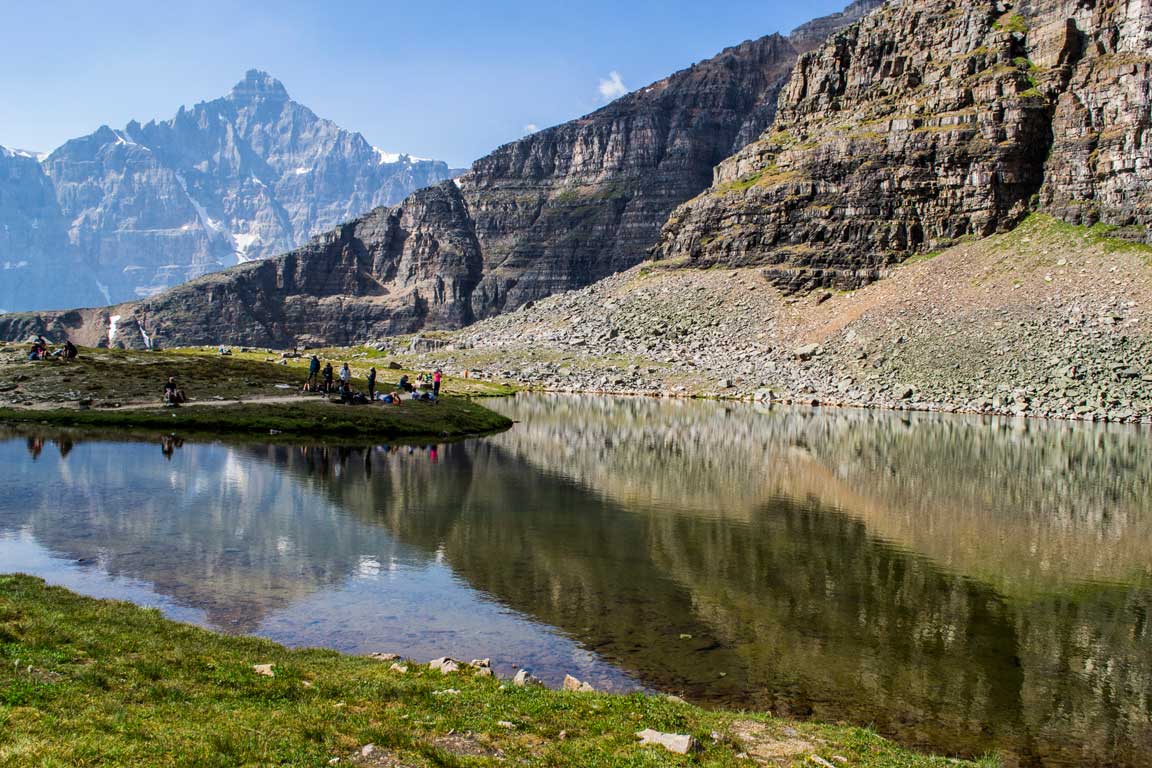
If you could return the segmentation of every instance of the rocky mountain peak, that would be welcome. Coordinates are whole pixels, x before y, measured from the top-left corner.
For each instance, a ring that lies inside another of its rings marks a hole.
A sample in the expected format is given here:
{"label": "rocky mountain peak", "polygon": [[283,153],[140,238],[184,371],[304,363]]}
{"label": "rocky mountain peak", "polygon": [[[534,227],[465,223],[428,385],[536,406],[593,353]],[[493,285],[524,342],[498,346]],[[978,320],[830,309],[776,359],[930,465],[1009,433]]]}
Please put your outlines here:
{"label": "rocky mountain peak", "polygon": [[286,102],[290,100],[288,93],[282,82],[262,70],[252,69],[246,73],[245,78],[234,86],[228,98],[240,106],[245,106],[259,101],[266,102]]}
{"label": "rocky mountain peak", "polygon": [[[0,265],[9,265],[0,279],[0,309],[19,310],[114,303],[151,295],[177,284],[235,264],[273,256],[303,245],[312,236],[381,206],[398,203],[411,192],[451,177],[446,163],[415,158],[384,164],[364,137],[323,119],[290,98],[282,83],[261,70],[251,70],[229,95],[182,109],[169,120],[131,121],[121,130],[105,125],[56,149],[39,169],[10,163],[9,173],[0,173],[0,207],[5,207],[7,234],[0,233]],[[36,296],[16,287],[33,281],[41,268],[48,274],[66,273],[76,279]],[[39,198],[45,190],[55,195],[57,206],[45,206]]]}
{"label": "rocky mountain peak", "polygon": [[805,52],[820,46],[835,32],[857,22],[884,4],[888,0],[857,0],[841,12],[813,20],[798,27],[788,36],[789,41],[800,51]]}

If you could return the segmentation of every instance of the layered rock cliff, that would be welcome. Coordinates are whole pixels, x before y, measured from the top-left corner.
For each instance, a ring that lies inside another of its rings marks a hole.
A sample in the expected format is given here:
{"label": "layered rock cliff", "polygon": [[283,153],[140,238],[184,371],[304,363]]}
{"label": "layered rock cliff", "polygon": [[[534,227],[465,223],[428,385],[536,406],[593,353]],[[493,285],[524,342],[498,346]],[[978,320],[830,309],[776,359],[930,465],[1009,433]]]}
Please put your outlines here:
{"label": "layered rock cliff", "polygon": [[778,119],[771,130],[718,166],[712,187],[671,215],[655,255],[695,265],[767,265],[770,278],[785,291],[826,286],[851,288],[873,280],[910,254],[934,251],[965,237],[980,237],[1011,228],[1038,207],[1076,224],[1105,224],[1127,237],[1148,241],[1152,214],[1152,151],[1148,142],[1152,46],[1152,4],[1145,0],[1027,0],[1015,4],[991,0],[895,0],[801,59],[780,99]]}
{"label": "layered rock cliff", "polygon": [[[454,327],[504,312],[553,293],[585,285],[641,262],[658,239],[661,227],[671,210],[709,186],[714,166],[760,134],[774,121],[776,99],[798,57],[825,36],[876,8],[883,0],[859,0],[845,12],[802,28],[792,37],[772,35],[742,44],[618,100],[592,114],[508,144],[479,161],[456,183],[416,193],[393,211],[377,211],[265,266],[239,267],[130,306],[82,315],[85,324],[113,316],[148,318],[151,337],[164,344],[236,343],[240,344],[341,343],[427,327]],[[0,332],[10,336],[37,324],[54,326],[56,317],[0,321]],[[303,273],[326,276],[323,281],[285,279]],[[102,334],[74,328],[72,332],[98,339]],[[126,334],[123,343],[135,343],[140,334]],[[395,248],[420,256],[400,257]]]}
{"label": "layered rock cliff", "polygon": [[28,275],[59,274],[78,268],[81,276],[65,287],[54,280],[52,290],[28,292],[15,283],[0,284],[0,309],[16,310],[104,304],[142,298],[206,273],[284,252],[304,244],[312,236],[382,205],[395,204],[415,190],[450,177],[447,164],[378,151],[359,134],[346,131],[291,99],[281,83],[263,72],[250,71],[228,96],[180,110],[172,120],[143,124],[133,121],[120,131],[104,126],[88,136],[69,141],[43,160],[43,185],[51,192],[57,213],[48,218],[33,196],[5,207],[4,217],[21,220],[23,229],[38,226],[44,236],[64,244],[43,249],[35,242],[15,247],[14,261],[28,261]]}
{"label": "layered rock cliff", "polygon": [[24,306],[49,306],[54,293],[63,293],[74,273],[69,262],[70,254],[63,217],[56,199],[51,181],[44,173],[36,156],[32,153],[0,147],[0,310],[16,308],[17,297],[26,302]]}

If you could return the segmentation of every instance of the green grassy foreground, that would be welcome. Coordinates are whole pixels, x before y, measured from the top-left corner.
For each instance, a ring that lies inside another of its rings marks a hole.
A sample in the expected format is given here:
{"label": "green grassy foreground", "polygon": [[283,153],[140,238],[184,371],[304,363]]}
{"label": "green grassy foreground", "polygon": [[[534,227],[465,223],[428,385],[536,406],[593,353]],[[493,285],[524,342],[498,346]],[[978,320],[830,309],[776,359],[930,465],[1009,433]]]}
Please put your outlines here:
{"label": "green grassy foreground", "polygon": [[[722,711],[708,711],[660,696],[571,693],[515,686],[465,671],[447,675],[410,662],[407,672],[394,671],[390,663],[319,650],[293,651],[260,639],[227,637],[164,619],[158,611],[82,597],[29,576],[0,576],[0,767],[55,766],[323,766],[335,764],[397,767],[519,765],[578,766],[676,766],[822,765],[813,755],[834,765],[903,768],[973,764],[915,755],[861,729],[786,722]],[[678,756],[659,747],[640,747],[634,732],[645,729],[694,734],[701,746],[696,753]],[[259,675],[254,666],[271,663],[274,676]]]}

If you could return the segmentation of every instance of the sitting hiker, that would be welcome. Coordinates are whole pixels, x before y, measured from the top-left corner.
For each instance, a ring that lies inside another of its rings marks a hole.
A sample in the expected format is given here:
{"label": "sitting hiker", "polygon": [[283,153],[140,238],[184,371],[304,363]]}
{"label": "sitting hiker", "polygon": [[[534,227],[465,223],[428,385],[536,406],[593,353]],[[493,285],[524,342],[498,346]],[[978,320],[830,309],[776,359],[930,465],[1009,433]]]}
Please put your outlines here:
{"label": "sitting hiker", "polygon": [[184,391],[179,389],[174,376],[170,376],[164,388],[164,403],[167,405],[181,405],[187,401]]}
{"label": "sitting hiker", "polygon": [[66,340],[63,349],[63,359],[67,361],[75,360],[78,356],[78,349],[70,340]]}
{"label": "sitting hiker", "polygon": [[401,378],[398,384],[398,389],[402,392],[415,392],[415,387],[410,382],[409,376],[405,373]]}

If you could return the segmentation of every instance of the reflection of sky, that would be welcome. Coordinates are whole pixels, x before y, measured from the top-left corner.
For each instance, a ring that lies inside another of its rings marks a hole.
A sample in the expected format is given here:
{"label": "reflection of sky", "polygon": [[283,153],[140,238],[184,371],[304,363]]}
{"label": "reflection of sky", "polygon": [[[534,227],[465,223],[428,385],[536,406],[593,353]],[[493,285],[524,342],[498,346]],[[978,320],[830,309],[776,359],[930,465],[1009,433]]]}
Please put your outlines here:
{"label": "reflection of sky", "polygon": [[[321,646],[354,653],[393,651],[423,661],[446,654],[463,659],[491,658],[498,671],[512,675],[514,663],[528,668],[555,685],[568,672],[605,688],[636,687],[617,671],[558,632],[488,599],[456,576],[443,558],[397,542],[385,529],[350,516],[307,479],[241,451],[218,444],[184,444],[168,461],[156,443],[80,443],[64,459],[49,441],[34,462],[24,439],[0,442],[0,465],[10,468],[0,476],[0,571],[28,573],[92,597],[121,599],[162,610],[169,617],[226,631],[248,631],[291,646]],[[390,460],[428,463],[427,453],[396,453]]]}
{"label": "reflection of sky", "polygon": [[593,655],[550,629],[492,601],[462,583],[447,566],[432,563],[416,568],[362,560],[359,574],[335,588],[309,596],[272,615],[262,623],[256,634],[290,645],[329,647],[352,653],[398,652],[422,662],[445,654],[468,661],[473,658],[491,658],[498,674],[513,675],[515,664],[529,668],[549,683],[558,684],[566,672],[606,689],[637,686]]}
{"label": "reflection of sky", "polygon": [[79,593],[97,598],[123,600],[147,607],[160,609],[166,616],[179,621],[204,625],[206,619],[204,612],[193,607],[185,606],[157,593],[145,581],[106,575],[97,568],[85,566],[52,554],[37,543],[28,531],[0,531],[0,570],[7,573],[22,573],[35,575],[54,585],[62,586]]}

